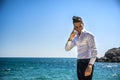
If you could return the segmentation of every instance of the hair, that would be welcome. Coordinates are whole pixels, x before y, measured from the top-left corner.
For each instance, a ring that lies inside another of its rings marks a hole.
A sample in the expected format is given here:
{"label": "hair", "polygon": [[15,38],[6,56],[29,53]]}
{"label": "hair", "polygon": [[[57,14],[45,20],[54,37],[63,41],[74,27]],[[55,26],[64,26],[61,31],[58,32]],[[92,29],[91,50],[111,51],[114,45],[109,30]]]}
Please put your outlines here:
{"label": "hair", "polygon": [[84,24],[82,18],[78,16],[74,16],[72,17],[73,23],[82,22],[80,23]]}

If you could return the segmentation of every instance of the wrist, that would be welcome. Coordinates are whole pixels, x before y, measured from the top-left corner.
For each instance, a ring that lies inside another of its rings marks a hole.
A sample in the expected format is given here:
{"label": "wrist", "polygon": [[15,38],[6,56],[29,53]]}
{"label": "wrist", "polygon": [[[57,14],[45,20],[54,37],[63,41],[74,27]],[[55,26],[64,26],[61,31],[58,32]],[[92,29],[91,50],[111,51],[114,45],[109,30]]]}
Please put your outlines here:
{"label": "wrist", "polygon": [[94,64],[89,64],[88,67],[92,67],[93,65]]}
{"label": "wrist", "polygon": [[72,41],[71,37],[70,39],[69,37],[68,41]]}

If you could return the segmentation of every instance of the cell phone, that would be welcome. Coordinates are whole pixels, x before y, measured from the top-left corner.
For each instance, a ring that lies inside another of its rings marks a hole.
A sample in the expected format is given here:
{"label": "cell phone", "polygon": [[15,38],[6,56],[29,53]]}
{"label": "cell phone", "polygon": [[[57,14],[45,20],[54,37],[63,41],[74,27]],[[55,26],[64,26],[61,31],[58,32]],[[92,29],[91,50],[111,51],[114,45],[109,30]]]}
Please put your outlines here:
{"label": "cell phone", "polygon": [[78,34],[78,31],[74,29],[74,33]]}

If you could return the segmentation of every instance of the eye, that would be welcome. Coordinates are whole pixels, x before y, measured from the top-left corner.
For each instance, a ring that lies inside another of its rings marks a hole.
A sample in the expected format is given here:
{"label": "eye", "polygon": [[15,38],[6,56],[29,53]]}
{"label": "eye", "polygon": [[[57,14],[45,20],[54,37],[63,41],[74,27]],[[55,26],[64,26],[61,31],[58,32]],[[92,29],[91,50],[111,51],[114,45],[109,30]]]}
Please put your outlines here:
{"label": "eye", "polygon": [[75,28],[78,28],[78,26],[75,26]]}

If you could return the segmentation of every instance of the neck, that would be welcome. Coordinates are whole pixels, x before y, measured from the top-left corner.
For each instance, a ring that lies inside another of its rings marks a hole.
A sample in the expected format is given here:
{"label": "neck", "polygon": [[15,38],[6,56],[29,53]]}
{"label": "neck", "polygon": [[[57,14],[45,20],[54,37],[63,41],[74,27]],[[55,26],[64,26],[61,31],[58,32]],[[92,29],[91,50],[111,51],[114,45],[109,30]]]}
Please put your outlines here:
{"label": "neck", "polygon": [[78,32],[79,37],[81,33],[82,32]]}

